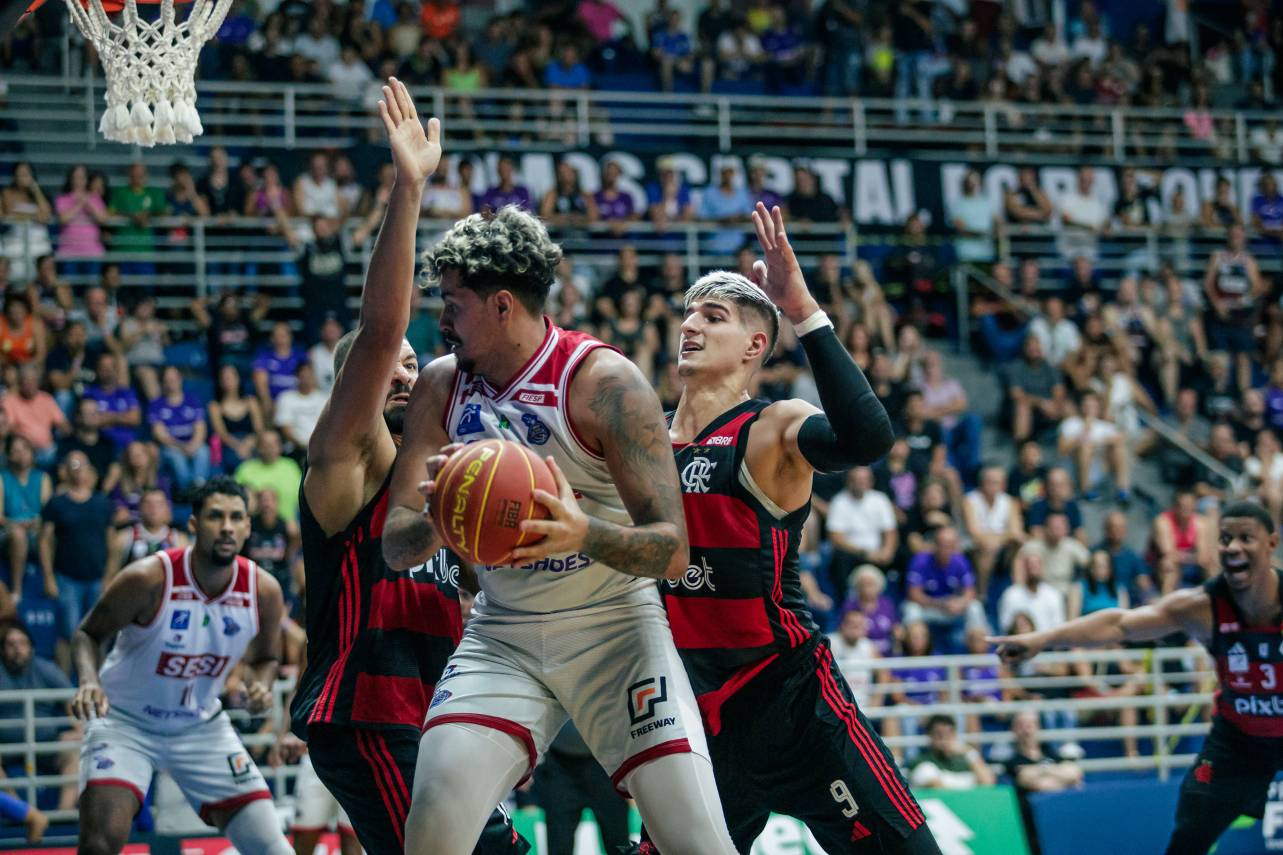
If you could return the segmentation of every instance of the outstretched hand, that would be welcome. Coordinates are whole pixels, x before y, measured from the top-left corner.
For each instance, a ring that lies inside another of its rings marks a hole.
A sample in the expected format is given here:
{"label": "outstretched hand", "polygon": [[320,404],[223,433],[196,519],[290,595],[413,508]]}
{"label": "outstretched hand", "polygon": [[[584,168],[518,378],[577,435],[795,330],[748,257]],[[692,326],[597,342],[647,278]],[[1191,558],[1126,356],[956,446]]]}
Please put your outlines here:
{"label": "outstretched hand", "polygon": [[419,118],[411,96],[405,84],[391,76],[382,88],[383,97],[377,104],[384,124],[399,179],[420,186],[436,170],[442,154],[440,120],[434,117],[428,120],[426,132]]}
{"label": "outstretched hand", "polygon": [[795,324],[805,320],[820,307],[810,293],[798,261],[789,242],[780,208],[776,206],[769,211],[760,200],[751,215],[756,233],[765,259],[753,263],[753,278],[786,318]]}
{"label": "outstretched hand", "polygon": [[1039,639],[1036,633],[1025,633],[1016,635],[986,637],[985,642],[996,647],[996,653],[1003,662],[1010,665],[1014,665],[1031,659],[1043,650],[1043,644]]}

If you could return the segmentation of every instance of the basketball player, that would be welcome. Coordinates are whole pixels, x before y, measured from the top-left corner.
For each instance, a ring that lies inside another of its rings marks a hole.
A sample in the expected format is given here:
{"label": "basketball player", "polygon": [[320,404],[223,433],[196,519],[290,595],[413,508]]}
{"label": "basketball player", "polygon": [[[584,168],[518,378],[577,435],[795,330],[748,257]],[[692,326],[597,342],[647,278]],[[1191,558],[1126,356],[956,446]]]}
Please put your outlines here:
{"label": "basketball player", "polygon": [[[691,550],[686,574],[661,586],[674,638],[694,685],[706,729],[723,807],[737,850],[747,854],[774,810],[804,821],[828,853],[939,853],[923,816],[890,754],[858,708],[825,637],[809,614],[799,576],[798,545],[810,508],[813,473],[869,465],[888,451],[894,439],[887,413],[809,290],[787,238],[781,211],[759,203],[751,216],[766,260],[754,263],[754,280],[723,270],[703,276],[687,292],[677,360],[682,393],[668,430],[679,470]],[[777,342],[781,313],[794,327],[810,362],[823,410],[797,399],[772,402],[750,397],[752,379]]]}
{"label": "basketball player", "polygon": [[[425,181],[436,169],[441,154],[439,121],[430,119],[426,135],[405,85],[390,78],[379,106],[396,166],[396,179],[370,264],[358,328],[341,339],[335,350],[335,385],[308,444],[308,467],[300,492],[300,523],[305,565],[305,622],[308,640],[307,663],[290,709],[293,733],[307,743],[315,772],[348,815],[365,850],[378,855],[401,852],[421,729],[437,678],[463,632],[457,597],[457,567],[436,554],[426,554],[411,573],[392,572],[384,563],[380,543],[388,507],[388,487],[407,402],[417,377],[417,356],[403,336],[409,322],[414,278],[416,229]],[[528,848],[501,814],[495,812],[478,852],[514,853]]]}
{"label": "basketball player", "polygon": [[474,215],[458,222],[425,257],[428,274],[439,282],[443,304],[440,331],[453,353],[429,364],[411,396],[382,547],[392,567],[410,567],[435,553],[440,543],[423,500],[436,489],[430,481],[454,442],[503,437],[547,455],[559,495],[535,492],[551,519],[522,523],[540,542],[514,550],[503,564],[476,568],[480,590],[462,640],[438,685],[420,746],[406,852],[457,855],[471,851],[490,806],[528,775],[568,718],[621,792],[631,795],[665,855],[726,855],[732,853],[691,688],[675,649],[654,580],[679,576],[686,568],[686,539],[676,473],[657,396],[637,368],[618,352],[587,335],[556,328],[542,311],[561,253],[537,218],[507,206],[492,216]]}
{"label": "basketball player", "polygon": [[1143,607],[1099,611],[1048,630],[990,639],[1004,660],[1016,664],[1052,647],[1112,646],[1131,641],[1154,640],[1181,631],[1205,645],[1215,659],[1219,684],[1211,730],[1193,767],[1184,779],[1176,811],[1176,823],[1166,851],[1170,855],[1204,855],[1238,815],[1262,818],[1270,783],[1283,766],[1283,702],[1279,702],[1283,677],[1283,577],[1272,565],[1272,554],[1280,542],[1270,513],[1258,504],[1240,501],[1225,506],[1220,517],[1218,539],[1221,574],[1200,586],[1179,590]]}
{"label": "basketball player", "polygon": [[[81,685],[72,702],[72,714],[87,723],[81,750],[79,855],[113,855],[121,851],[156,769],[169,774],[204,821],[218,827],[240,852],[293,855],[282,832],[263,777],[244,748],[218,700],[228,675],[244,657],[249,711],[259,714],[272,706],[270,690],[279,665],[283,597],[277,581],[238,552],[251,530],[246,490],[229,477],[218,476],[197,490],[188,526],[194,545],[160,552],[124,567],[114,578],[72,637],[72,655]],[[102,646],[114,637],[114,645],[100,668]]]}

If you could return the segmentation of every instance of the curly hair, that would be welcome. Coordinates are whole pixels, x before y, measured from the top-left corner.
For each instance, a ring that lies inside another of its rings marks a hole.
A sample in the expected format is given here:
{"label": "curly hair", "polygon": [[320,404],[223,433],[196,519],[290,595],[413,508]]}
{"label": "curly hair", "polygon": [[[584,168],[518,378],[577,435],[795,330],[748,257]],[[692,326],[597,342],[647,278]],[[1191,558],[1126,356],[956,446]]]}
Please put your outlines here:
{"label": "curly hair", "polygon": [[436,246],[424,252],[424,285],[437,286],[447,270],[458,270],[462,286],[487,297],[499,290],[509,290],[534,314],[541,314],[554,278],[554,272],[562,257],[562,250],[550,237],[544,225],[539,219],[515,206],[506,206],[492,214],[473,214],[457,222],[442,238]]}

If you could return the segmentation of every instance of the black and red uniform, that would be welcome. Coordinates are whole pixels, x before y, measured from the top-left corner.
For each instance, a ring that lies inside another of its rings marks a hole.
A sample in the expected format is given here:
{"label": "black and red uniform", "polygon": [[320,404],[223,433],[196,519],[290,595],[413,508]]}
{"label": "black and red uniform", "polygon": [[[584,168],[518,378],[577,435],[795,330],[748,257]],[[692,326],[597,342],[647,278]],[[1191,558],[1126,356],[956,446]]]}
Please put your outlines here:
{"label": "black and red uniform", "polygon": [[[292,731],[307,743],[315,772],[347,813],[365,851],[372,853],[403,852],[405,822],[409,809],[422,725],[438,679],[461,636],[457,559],[443,549],[431,562],[406,572],[393,571],[383,560],[381,539],[389,501],[390,475],[344,530],[327,537],[311,511],[305,493],[300,487],[300,524],[306,575],[305,610],[309,657],[291,706]],[[529,848],[498,810],[478,842],[477,853],[519,853]]]}
{"label": "black and red uniform", "polygon": [[774,810],[803,820],[826,852],[939,853],[921,811],[889,753],[857,705],[807,607],[799,576],[798,544],[810,504],[787,514],[756,486],[744,460],[750,429],[769,401],[749,400],[720,415],[689,444],[674,446],[682,490],[690,548],[690,565],[684,577],[661,585],[672,632],[698,698],[727,823],[737,849],[747,853]]}
{"label": "black and red uniform", "polygon": [[1215,660],[1218,683],[1212,726],[1196,761],[1182,782],[1175,827],[1167,853],[1205,853],[1240,814],[1262,818],[1270,783],[1283,767],[1283,574],[1280,574],[1280,613],[1274,621],[1261,627],[1248,625],[1233,598],[1223,574],[1203,584],[1212,607],[1212,635],[1208,648]]}

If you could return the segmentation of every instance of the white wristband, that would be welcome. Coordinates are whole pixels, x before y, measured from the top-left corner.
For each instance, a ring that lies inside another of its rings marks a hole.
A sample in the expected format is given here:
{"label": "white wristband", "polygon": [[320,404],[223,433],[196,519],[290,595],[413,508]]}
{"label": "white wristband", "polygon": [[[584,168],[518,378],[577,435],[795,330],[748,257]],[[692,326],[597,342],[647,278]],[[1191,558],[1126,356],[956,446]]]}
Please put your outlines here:
{"label": "white wristband", "polygon": [[801,337],[809,333],[826,326],[833,327],[833,323],[823,310],[819,309],[803,321],[794,325],[794,329],[797,336]]}

